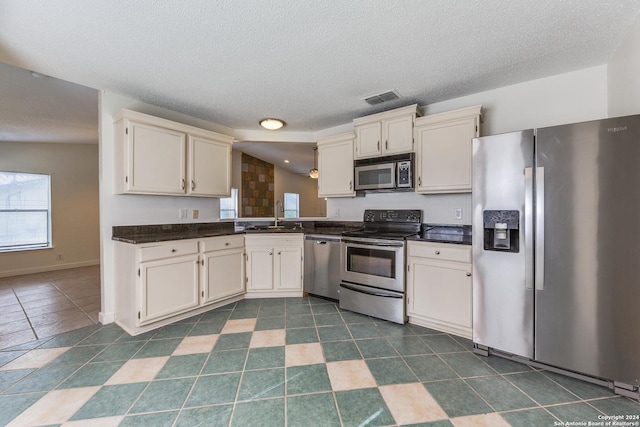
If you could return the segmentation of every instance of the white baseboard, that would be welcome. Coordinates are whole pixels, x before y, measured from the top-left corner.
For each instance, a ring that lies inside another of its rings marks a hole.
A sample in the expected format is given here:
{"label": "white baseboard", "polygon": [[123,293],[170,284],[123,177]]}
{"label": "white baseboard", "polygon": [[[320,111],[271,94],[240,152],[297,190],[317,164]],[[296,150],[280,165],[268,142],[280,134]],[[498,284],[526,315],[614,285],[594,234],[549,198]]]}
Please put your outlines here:
{"label": "white baseboard", "polygon": [[4,271],[0,272],[0,277],[7,277],[24,275],[29,274],[60,270],[99,265],[101,261],[97,260],[88,261],[71,263],[51,265],[31,268],[25,269]]}
{"label": "white baseboard", "polygon": [[104,325],[112,323],[115,321],[115,314],[112,312],[108,312],[106,313],[101,311],[98,315],[98,319],[100,323]]}

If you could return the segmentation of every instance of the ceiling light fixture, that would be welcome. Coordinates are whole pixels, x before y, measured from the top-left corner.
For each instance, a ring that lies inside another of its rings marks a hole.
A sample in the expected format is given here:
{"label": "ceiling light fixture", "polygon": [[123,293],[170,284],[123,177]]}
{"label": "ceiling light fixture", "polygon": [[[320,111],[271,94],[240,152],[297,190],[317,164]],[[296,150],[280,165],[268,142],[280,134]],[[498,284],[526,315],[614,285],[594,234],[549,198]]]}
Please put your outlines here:
{"label": "ceiling light fixture", "polygon": [[318,179],[319,175],[319,170],[318,172],[316,160],[317,147],[315,147],[313,148],[314,152],[314,168],[310,169],[309,173],[309,177],[313,179]]}
{"label": "ceiling light fixture", "polygon": [[261,126],[266,129],[271,130],[277,130],[285,126],[285,122],[279,119],[271,118],[266,118],[259,121],[260,126]]}

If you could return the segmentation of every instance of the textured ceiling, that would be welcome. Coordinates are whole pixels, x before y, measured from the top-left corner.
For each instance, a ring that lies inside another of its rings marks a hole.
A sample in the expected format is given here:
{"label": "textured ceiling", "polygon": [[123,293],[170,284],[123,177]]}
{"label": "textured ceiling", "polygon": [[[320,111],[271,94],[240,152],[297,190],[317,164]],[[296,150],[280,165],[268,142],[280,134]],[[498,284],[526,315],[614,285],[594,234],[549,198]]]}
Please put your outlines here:
{"label": "textured ceiling", "polygon": [[[619,1],[585,0],[504,1],[500,0],[320,0],[310,1],[288,0],[158,0],[136,1],[114,0],[0,0],[0,61],[89,87],[120,94],[237,129],[256,130],[262,117],[279,117],[288,123],[286,131],[315,131],[351,122],[353,118],[413,103],[424,105],[498,87],[606,63],[638,15],[640,0]],[[377,107],[367,106],[363,97],[394,88],[404,99]],[[3,100],[0,108],[10,108],[12,103]],[[4,82],[7,68],[1,67],[0,76]],[[46,130],[46,119],[38,122]]]}
{"label": "textured ceiling", "polygon": [[98,143],[98,91],[89,88],[58,79],[43,76],[39,78],[33,77],[31,73],[23,69],[0,63],[0,141],[58,142],[79,143]]}

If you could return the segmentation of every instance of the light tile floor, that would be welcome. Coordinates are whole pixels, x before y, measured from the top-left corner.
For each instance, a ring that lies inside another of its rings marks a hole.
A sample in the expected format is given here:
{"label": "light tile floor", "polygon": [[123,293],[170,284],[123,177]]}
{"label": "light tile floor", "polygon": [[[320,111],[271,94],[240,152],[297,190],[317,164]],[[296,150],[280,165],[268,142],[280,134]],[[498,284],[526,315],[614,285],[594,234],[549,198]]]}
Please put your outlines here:
{"label": "light tile floor", "polygon": [[315,298],[244,300],[132,338],[115,325],[95,325],[0,351],[0,425],[125,426],[387,426],[409,425],[434,426],[553,426],[565,422],[599,422],[604,415],[640,415],[639,402],[614,395],[604,388],[495,357],[485,358],[471,353],[471,341],[412,325],[401,326],[339,309],[334,303]]}
{"label": "light tile floor", "polygon": [[0,278],[0,349],[48,337],[98,323],[98,314],[101,305],[100,286],[100,266],[90,266],[28,275]]}

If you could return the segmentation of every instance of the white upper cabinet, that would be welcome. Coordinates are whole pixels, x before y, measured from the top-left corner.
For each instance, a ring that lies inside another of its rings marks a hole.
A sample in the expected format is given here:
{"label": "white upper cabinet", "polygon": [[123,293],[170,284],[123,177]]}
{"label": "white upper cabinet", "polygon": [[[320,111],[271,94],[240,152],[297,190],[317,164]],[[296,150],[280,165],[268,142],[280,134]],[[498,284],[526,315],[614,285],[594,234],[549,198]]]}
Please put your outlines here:
{"label": "white upper cabinet", "polygon": [[379,121],[377,122],[365,124],[355,127],[356,135],[355,158],[365,158],[379,156],[382,152],[381,142],[382,138],[382,123]]}
{"label": "white upper cabinet", "polygon": [[416,178],[416,192],[427,194],[472,192],[472,138],[479,136],[480,128],[481,105],[467,108],[418,118],[415,124],[415,137],[417,145]]}
{"label": "white upper cabinet", "polygon": [[319,172],[318,185],[318,197],[351,197],[355,196],[354,183],[354,170],[353,157],[354,151],[353,146],[354,136],[353,132],[349,132],[318,141],[318,168]]}
{"label": "white upper cabinet", "polygon": [[132,111],[123,110],[114,118],[115,144],[115,193],[120,194],[187,195],[213,197],[225,197],[230,194],[232,137]]}
{"label": "white upper cabinet", "polygon": [[126,140],[124,157],[129,160],[125,165],[125,171],[124,182],[120,180],[125,192],[132,193],[185,194],[186,137],[184,133],[128,121],[127,126],[124,131]]}
{"label": "white upper cabinet", "polygon": [[415,119],[420,116],[419,107],[415,104],[410,106],[384,112],[360,118],[354,119],[354,123],[356,132],[355,151],[354,155],[356,159],[368,158],[380,156],[408,153],[413,151],[413,128]]}
{"label": "white upper cabinet", "polygon": [[231,160],[231,144],[223,140],[219,140],[189,135],[188,145],[189,149],[189,163],[188,174],[190,178],[188,188],[188,194],[195,196],[213,196],[228,197],[230,194],[231,178],[229,158]]}

